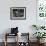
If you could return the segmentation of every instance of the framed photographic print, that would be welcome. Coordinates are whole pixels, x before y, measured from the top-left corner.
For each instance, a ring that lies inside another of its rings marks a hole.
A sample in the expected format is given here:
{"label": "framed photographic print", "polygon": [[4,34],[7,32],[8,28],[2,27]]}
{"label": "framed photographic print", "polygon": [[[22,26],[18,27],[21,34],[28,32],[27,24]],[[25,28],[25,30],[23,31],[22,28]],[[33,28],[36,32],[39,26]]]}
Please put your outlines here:
{"label": "framed photographic print", "polygon": [[22,20],[26,19],[26,7],[11,7],[10,10],[10,19],[13,20]]}

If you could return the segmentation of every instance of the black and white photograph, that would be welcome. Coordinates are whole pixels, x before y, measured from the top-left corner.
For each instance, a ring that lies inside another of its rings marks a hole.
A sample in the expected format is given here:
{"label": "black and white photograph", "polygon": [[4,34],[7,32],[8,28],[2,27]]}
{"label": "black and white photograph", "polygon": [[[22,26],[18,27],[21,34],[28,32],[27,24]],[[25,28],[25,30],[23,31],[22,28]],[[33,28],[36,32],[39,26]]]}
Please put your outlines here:
{"label": "black and white photograph", "polygon": [[10,19],[13,20],[22,20],[26,19],[26,7],[11,7],[10,10]]}

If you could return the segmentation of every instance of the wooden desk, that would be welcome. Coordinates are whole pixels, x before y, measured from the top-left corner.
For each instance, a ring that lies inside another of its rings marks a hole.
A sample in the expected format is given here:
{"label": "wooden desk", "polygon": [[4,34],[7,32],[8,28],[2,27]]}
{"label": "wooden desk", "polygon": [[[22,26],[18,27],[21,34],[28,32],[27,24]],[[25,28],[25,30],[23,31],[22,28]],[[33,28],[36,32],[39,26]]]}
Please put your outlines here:
{"label": "wooden desk", "polygon": [[[19,33],[15,34],[6,33],[5,36],[5,46],[9,45],[8,44],[7,40],[8,36],[7,38],[8,35],[9,37],[12,36],[17,36],[17,41],[15,46],[19,46],[18,38],[18,34]],[[30,46],[29,37],[29,33],[21,33],[21,36],[24,36],[22,37],[26,36],[27,42],[23,44],[26,44],[26,46]],[[22,43],[23,43],[23,42],[22,41]],[[21,45],[20,44],[20,46],[21,46]]]}

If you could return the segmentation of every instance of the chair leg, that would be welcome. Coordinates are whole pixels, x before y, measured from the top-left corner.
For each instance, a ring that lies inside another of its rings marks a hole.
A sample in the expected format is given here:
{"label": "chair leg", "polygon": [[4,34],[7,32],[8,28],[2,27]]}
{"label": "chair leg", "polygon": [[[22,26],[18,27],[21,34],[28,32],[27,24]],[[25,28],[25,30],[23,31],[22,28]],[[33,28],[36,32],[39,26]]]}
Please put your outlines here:
{"label": "chair leg", "polygon": [[7,32],[5,35],[5,40],[4,43],[5,41],[5,46],[7,46]]}
{"label": "chair leg", "polygon": [[5,40],[5,46],[7,46],[7,42]]}

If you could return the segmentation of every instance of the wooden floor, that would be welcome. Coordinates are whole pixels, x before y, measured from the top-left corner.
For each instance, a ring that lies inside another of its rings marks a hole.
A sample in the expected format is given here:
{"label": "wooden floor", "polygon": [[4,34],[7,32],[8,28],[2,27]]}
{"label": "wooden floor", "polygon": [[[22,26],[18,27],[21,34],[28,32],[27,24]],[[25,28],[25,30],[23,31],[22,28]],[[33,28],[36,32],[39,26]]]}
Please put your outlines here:
{"label": "wooden floor", "polygon": [[[37,43],[32,42],[31,44],[30,42],[30,46],[37,46]],[[15,46],[15,43],[11,43],[13,42],[9,43],[8,42],[8,46]],[[3,41],[2,44],[0,41],[0,46],[4,46],[4,45]],[[44,45],[41,46],[46,46],[46,44],[45,42]]]}

